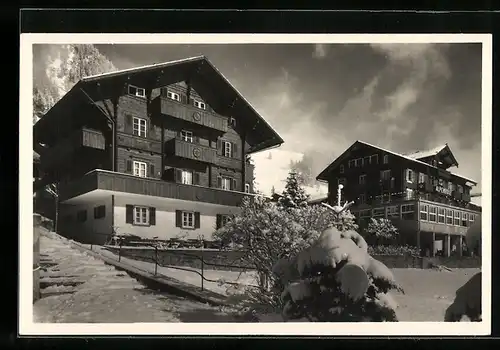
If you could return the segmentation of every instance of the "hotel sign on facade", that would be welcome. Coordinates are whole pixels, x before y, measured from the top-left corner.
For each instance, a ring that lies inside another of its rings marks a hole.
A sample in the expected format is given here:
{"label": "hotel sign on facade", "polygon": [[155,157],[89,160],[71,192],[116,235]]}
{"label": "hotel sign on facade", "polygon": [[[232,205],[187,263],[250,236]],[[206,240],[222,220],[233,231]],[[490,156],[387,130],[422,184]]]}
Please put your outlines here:
{"label": "hotel sign on facade", "polygon": [[449,196],[451,196],[452,192],[450,189],[440,186],[435,186],[434,188],[436,192]]}

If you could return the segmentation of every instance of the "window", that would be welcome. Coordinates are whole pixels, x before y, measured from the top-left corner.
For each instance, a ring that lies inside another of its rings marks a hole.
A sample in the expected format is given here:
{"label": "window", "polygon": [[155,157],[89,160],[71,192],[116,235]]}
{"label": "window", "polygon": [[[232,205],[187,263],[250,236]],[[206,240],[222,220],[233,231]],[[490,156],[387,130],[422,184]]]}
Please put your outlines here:
{"label": "window", "polygon": [[363,159],[361,158],[357,158],[359,159],[355,159],[354,162],[355,167],[362,167],[363,165]]}
{"label": "window", "polygon": [[368,165],[371,164],[370,161],[370,156],[367,156],[363,158],[363,161],[364,165]]}
{"label": "window", "polygon": [[365,185],[366,183],[366,175],[364,174],[362,175],[360,175],[359,178],[359,184],[361,185]]}
{"label": "window", "polygon": [[144,98],[146,97],[145,90],[144,88],[140,88],[132,85],[129,85],[128,88],[128,94],[135,96]]}
{"label": "window", "polygon": [[454,226],[460,226],[460,212],[458,211],[454,211]]}
{"label": "window", "polygon": [[384,170],[380,172],[380,179],[383,180],[389,180],[391,176],[391,170]]}
{"label": "window", "polygon": [[413,183],[414,178],[414,174],[413,170],[409,169],[407,169],[406,172],[406,181],[409,183]]}
{"label": "window", "polygon": [[102,205],[94,208],[94,218],[97,219],[104,218],[105,216],[105,207],[106,206]]}
{"label": "window", "polygon": [[419,183],[425,183],[427,180],[427,175],[424,173],[419,173]]}
{"label": "window", "polygon": [[183,211],[182,214],[182,218],[181,227],[184,228],[194,228],[195,224],[194,226],[194,212]]}
{"label": "window", "polygon": [[389,157],[388,155],[384,155],[383,158],[383,164],[388,164],[389,162]]}
{"label": "window", "polygon": [[453,191],[453,184],[450,180],[449,182],[448,180],[447,187],[450,192]]}
{"label": "window", "polygon": [[346,178],[345,178],[341,177],[343,178],[338,178],[338,185],[343,184],[341,185],[346,186]]}
{"label": "window", "polygon": [[231,142],[223,141],[223,145],[224,155],[226,157],[231,157],[232,155],[232,146]]}
{"label": "window", "polygon": [[369,209],[365,209],[367,210],[360,210],[359,215],[360,218],[364,218],[371,217],[371,210]]}
{"label": "window", "polygon": [[428,205],[425,204],[421,204],[420,209],[420,220],[427,221],[428,219],[428,212],[429,208]]}
{"label": "window", "polygon": [[463,193],[463,186],[461,185],[457,185],[457,189],[459,193]]}
{"label": "window", "polygon": [[193,183],[193,175],[192,171],[186,170],[182,170],[181,174],[181,183],[184,184],[192,185]]}
{"label": "window", "polygon": [[134,176],[145,177],[147,176],[147,172],[146,170],[147,166],[145,162],[135,161],[133,161],[133,172]]}
{"label": "window", "polygon": [[382,203],[390,203],[391,199],[391,193],[389,191],[385,191],[383,194],[382,199]]}
{"label": "window", "polygon": [[389,206],[391,207],[387,207],[387,216],[390,217],[399,217],[399,206]]}
{"label": "window", "polygon": [[434,222],[438,221],[437,220],[437,207],[433,206],[429,206],[429,221]]}
{"label": "window", "polygon": [[446,224],[450,225],[454,225],[454,211],[451,209],[446,209],[446,216],[445,221],[446,219]]}
{"label": "window", "polygon": [[339,167],[339,171],[340,173],[344,173],[344,165],[341,164]]}
{"label": "window", "polygon": [[181,140],[188,142],[193,142],[193,133],[190,131],[182,130],[181,133]]}
{"label": "window", "polygon": [[149,223],[149,208],[145,207],[134,206],[134,224],[137,225],[148,225]]}
{"label": "window", "polygon": [[250,185],[251,184],[247,183],[245,185],[245,193],[250,193]]}
{"label": "window", "polygon": [[231,190],[231,180],[233,179],[226,177],[221,177],[221,189],[226,190]]}
{"label": "window", "polygon": [[169,91],[167,91],[167,98],[180,102],[180,95],[177,93]]}
{"label": "window", "polygon": [[407,220],[414,220],[415,218],[415,205],[413,204],[405,204],[401,206],[401,211],[402,219]]}
{"label": "window", "polygon": [[469,214],[469,220],[470,222],[474,222],[475,220],[475,216],[477,215],[470,213]]}
{"label": "window", "polygon": [[133,134],[142,137],[146,137],[146,126],[147,122],[146,119],[135,117],[133,117]]}
{"label": "window", "polygon": [[378,154],[374,154],[376,155],[371,155],[370,158],[370,164],[378,164]]}
{"label": "window", "polygon": [[461,226],[467,227],[468,225],[468,213],[464,212],[462,212],[462,217]]}
{"label": "window", "polygon": [[372,215],[374,218],[379,217],[384,217],[385,215],[385,208],[374,208],[373,211],[373,215]]}
{"label": "window", "polygon": [[233,128],[237,127],[236,126],[236,119],[232,117],[231,117],[229,121],[229,125]]}
{"label": "window", "polygon": [[76,217],[78,222],[85,222],[87,219],[87,210],[84,209],[77,212]]}
{"label": "window", "polygon": [[348,166],[349,168],[353,168],[355,165],[355,160],[349,160],[348,162]]}
{"label": "window", "polygon": [[445,209],[443,208],[438,208],[438,223],[443,223],[444,225],[445,221]]}
{"label": "window", "polygon": [[366,194],[363,193],[359,195],[359,203],[361,204],[365,204],[366,202]]}
{"label": "window", "polygon": [[231,218],[231,216],[229,215],[221,215],[221,225],[224,226],[228,223],[230,222]]}
{"label": "window", "polygon": [[205,110],[206,108],[206,106],[204,102],[196,100],[194,100],[193,103],[193,105],[197,108]]}
{"label": "window", "polygon": [[405,191],[405,200],[410,200],[414,199],[415,195],[414,194],[414,190],[412,189],[407,188]]}

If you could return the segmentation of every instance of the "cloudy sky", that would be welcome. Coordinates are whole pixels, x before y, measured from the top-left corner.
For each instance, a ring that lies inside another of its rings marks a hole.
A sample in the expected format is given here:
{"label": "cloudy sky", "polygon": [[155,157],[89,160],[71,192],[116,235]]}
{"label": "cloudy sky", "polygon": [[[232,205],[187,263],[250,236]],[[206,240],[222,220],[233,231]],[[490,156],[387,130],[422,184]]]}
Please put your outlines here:
{"label": "cloudy sky", "polygon": [[229,45],[96,45],[100,52],[107,56],[117,68],[121,69],[205,54],[214,64],[254,106],[285,140],[284,150],[314,153],[317,173],[357,139],[363,140],[397,152],[403,152],[434,147],[447,142],[457,157],[460,167],[452,171],[480,181],[481,114],[481,44],[333,44],[329,45],[299,44],[233,44]]}

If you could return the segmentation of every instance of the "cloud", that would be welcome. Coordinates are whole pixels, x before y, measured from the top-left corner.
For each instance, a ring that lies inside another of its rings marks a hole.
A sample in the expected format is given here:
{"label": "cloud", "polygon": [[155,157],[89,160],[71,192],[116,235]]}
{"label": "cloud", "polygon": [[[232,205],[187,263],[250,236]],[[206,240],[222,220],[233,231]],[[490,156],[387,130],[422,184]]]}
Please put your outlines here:
{"label": "cloud", "polygon": [[314,47],[313,54],[312,52],[312,57],[318,59],[322,59],[326,57],[329,51],[329,45],[327,44],[315,44]]}

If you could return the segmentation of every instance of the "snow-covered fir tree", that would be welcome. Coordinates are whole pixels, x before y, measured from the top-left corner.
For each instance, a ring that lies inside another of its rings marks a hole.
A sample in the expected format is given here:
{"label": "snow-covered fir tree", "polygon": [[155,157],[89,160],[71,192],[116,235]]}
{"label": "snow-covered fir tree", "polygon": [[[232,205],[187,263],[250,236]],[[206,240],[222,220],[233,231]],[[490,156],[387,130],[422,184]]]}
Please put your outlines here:
{"label": "snow-covered fir tree", "polygon": [[301,207],[306,206],[309,198],[304,189],[301,187],[298,173],[292,170],[289,174],[286,180],[286,184],[284,189],[278,201],[278,206],[285,209],[290,208],[297,208]]}

